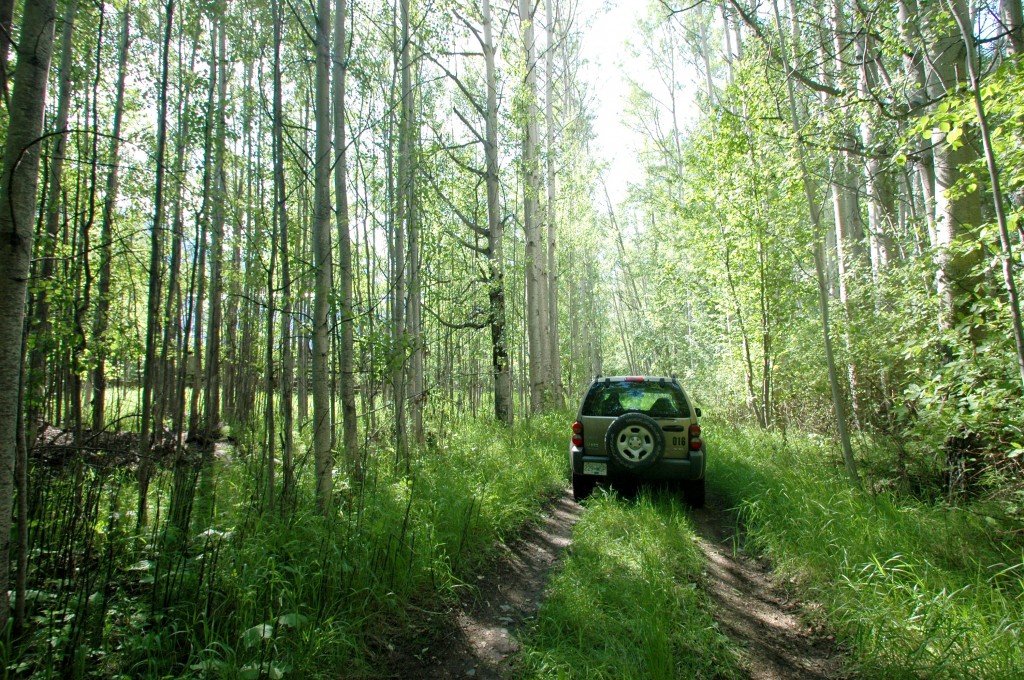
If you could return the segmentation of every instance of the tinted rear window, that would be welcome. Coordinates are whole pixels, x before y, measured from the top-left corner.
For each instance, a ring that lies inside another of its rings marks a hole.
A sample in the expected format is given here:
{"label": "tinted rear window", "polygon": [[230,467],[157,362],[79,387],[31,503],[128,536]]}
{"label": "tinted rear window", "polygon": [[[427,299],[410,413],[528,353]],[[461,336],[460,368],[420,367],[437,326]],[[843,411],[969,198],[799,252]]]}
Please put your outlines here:
{"label": "tinted rear window", "polygon": [[616,417],[630,411],[641,412],[655,418],[669,418],[690,417],[690,408],[680,388],[673,383],[611,381],[613,382],[600,382],[592,386],[585,399],[582,411],[582,416],[601,416]]}

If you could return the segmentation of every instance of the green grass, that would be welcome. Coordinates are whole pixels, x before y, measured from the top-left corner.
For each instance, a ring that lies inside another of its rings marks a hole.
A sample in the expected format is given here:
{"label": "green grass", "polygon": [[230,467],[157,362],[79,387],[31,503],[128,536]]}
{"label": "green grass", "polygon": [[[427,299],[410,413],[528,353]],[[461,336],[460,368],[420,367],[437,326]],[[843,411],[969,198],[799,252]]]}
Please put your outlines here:
{"label": "green grass", "polygon": [[[411,603],[426,608],[451,597],[455,589],[463,586],[489,556],[498,542],[535,518],[545,500],[565,488],[563,437],[557,424],[565,418],[534,419],[509,431],[489,421],[468,421],[437,447],[417,453],[409,477],[393,475],[390,454],[378,455],[368,471],[368,483],[349,499],[352,507],[332,523],[309,513],[289,521],[263,518],[225,555],[221,587],[229,590],[223,598],[226,608],[237,611],[237,623],[220,632],[195,656],[190,669],[219,657],[223,648],[234,652],[224,676],[272,663],[301,677],[330,677],[373,672],[367,648],[387,639],[394,628],[403,626]],[[281,625],[282,617],[291,617],[292,626]]]}
{"label": "green grass", "polygon": [[707,597],[700,586],[703,561],[682,503],[671,495],[642,493],[636,501],[626,501],[613,494],[599,492],[587,502],[587,509],[573,532],[573,543],[562,570],[554,577],[535,624],[527,634],[521,659],[523,678],[720,678],[741,677],[736,658],[710,616]]}
{"label": "green grass", "polygon": [[[407,628],[409,609],[439,607],[469,582],[502,541],[536,518],[546,500],[566,489],[566,415],[560,414],[520,423],[510,430],[487,420],[466,419],[442,442],[415,452],[411,475],[393,473],[394,452],[384,449],[366,452],[366,484],[351,489],[339,478],[336,516],[325,518],[316,513],[308,442],[299,446],[297,509],[288,516],[264,512],[261,434],[240,428],[232,459],[205,465],[197,480],[188,537],[183,538],[166,522],[173,475],[162,471],[150,487],[150,526],[143,536],[134,536],[134,484],[127,475],[113,493],[108,485],[93,531],[94,552],[104,556],[104,563],[72,588],[58,579],[46,581],[40,602],[55,603],[30,612],[36,626],[21,652],[6,657],[6,665],[42,677],[89,677],[330,678],[375,675],[377,656],[395,632]],[[69,622],[90,621],[76,633]],[[68,512],[54,512],[57,521]]]}
{"label": "green grass", "polygon": [[707,428],[712,452],[709,485],[738,508],[751,546],[772,558],[778,570],[795,578],[809,596],[823,603],[829,620],[841,639],[851,648],[866,677],[977,678],[1024,678],[1024,649],[1021,630],[1024,619],[1024,571],[1020,541],[982,507],[926,503],[891,493],[870,494],[849,487],[837,452],[820,439],[778,436],[720,425]]}

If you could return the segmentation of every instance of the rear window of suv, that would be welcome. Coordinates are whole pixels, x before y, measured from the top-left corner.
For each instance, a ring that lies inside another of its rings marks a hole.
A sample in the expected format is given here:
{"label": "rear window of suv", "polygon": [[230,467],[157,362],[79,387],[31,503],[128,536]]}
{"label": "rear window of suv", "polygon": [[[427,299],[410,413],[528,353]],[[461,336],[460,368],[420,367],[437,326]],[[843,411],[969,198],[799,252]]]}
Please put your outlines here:
{"label": "rear window of suv", "polygon": [[630,411],[640,412],[654,418],[671,418],[690,417],[690,408],[682,391],[676,384],[650,381],[640,382],[614,381],[602,381],[593,385],[584,402],[581,416],[595,416],[616,417]]}

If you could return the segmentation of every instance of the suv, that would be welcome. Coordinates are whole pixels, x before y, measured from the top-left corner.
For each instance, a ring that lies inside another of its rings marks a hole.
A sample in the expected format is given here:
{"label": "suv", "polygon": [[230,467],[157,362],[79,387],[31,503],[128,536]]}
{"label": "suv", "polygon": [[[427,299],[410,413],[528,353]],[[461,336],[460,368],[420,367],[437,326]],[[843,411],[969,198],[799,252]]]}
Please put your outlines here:
{"label": "suv", "polygon": [[686,500],[693,508],[704,505],[706,448],[698,421],[701,409],[692,407],[688,397],[675,377],[597,376],[586,392],[572,427],[572,437],[569,451],[574,497],[577,501],[589,496],[600,479],[624,479],[679,482]]}

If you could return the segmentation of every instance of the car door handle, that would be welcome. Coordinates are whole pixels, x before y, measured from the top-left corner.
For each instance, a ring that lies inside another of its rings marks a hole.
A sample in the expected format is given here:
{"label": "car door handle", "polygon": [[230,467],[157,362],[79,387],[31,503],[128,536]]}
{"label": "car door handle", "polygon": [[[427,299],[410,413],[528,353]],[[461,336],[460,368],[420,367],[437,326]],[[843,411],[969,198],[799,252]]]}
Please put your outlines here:
{"label": "car door handle", "polygon": [[684,431],[684,426],[666,426],[662,427],[663,431],[672,432],[680,432]]}

